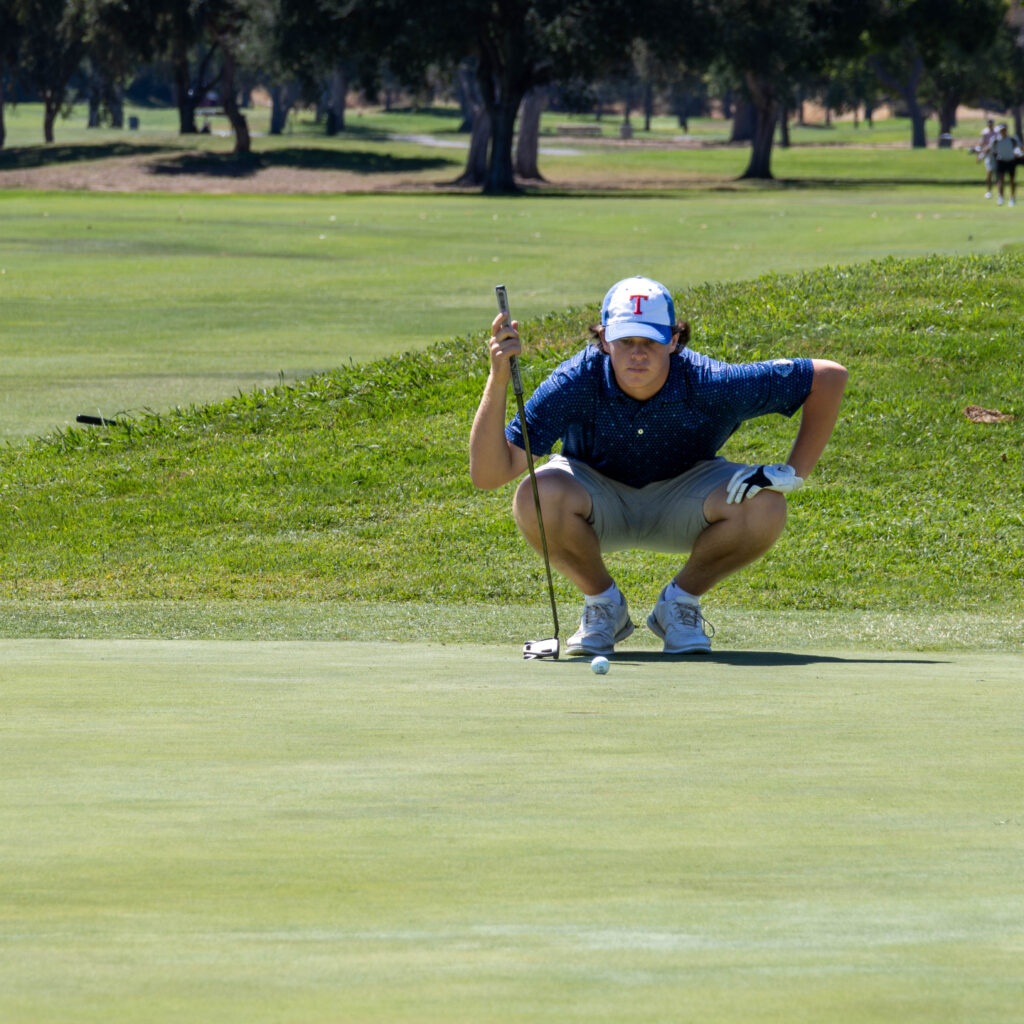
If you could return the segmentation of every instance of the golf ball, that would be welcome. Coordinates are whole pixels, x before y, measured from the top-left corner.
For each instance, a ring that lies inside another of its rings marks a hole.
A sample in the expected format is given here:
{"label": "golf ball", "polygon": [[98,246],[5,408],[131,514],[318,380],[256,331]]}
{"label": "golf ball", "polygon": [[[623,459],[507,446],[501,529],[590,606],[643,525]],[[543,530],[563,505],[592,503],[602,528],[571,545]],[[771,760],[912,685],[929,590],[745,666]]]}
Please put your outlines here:
{"label": "golf ball", "polygon": [[591,670],[596,674],[604,674],[608,673],[610,666],[609,660],[603,656],[596,656],[591,662]]}

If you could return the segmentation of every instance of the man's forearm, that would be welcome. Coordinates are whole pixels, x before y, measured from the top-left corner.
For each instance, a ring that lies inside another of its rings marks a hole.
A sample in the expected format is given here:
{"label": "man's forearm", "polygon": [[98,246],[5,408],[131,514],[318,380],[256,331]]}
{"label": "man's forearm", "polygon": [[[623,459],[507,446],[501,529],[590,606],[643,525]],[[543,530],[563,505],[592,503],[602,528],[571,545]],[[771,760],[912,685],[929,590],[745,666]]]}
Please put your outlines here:
{"label": "man's forearm", "polygon": [[[471,430],[469,458],[471,479],[475,486],[481,489],[493,489],[501,486],[518,476],[523,471],[517,464],[504,433],[508,379],[501,380],[492,373],[488,378]],[[523,456],[525,466],[525,452]]]}
{"label": "man's forearm", "polygon": [[836,422],[848,375],[846,369],[839,364],[823,360],[814,360],[814,375],[811,392],[803,405],[800,426],[787,462],[801,478],[807,478],[820,458],[832,434]]}

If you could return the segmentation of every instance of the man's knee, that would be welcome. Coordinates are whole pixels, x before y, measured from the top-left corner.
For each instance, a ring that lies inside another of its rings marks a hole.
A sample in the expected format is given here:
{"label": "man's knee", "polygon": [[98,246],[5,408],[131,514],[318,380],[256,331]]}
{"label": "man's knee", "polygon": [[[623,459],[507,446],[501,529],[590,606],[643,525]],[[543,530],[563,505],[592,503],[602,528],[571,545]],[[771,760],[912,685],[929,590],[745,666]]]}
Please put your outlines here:
{"label": "man's knee", "polygon": [[775,491],[763,490],[739,506],[745,511],[747,527],[752,537],[759,539],[765,550],[776,542],[784,530],[787,516],[787,501],[785,496]]}
{"label": "man's knee", "polygon": [[[561,472],[536,473],[537,489],[546,532],[556,530],[565,517],[589,514],[589,495],[583,487],[569,475]],[[526,536],[531,537],[538,533],[536,506],[531,480],[528,475],[519,484],[513,500],[513,514],[519,528]]]}

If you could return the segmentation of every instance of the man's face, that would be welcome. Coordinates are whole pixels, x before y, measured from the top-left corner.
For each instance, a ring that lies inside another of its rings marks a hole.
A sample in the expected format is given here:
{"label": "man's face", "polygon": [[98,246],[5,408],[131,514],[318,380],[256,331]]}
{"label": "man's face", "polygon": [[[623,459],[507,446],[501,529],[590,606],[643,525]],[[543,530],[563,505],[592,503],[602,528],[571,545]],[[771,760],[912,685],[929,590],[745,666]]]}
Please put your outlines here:
{"label": "man's face", "polygon": [[669,373],[670,361],[678,346],[676,337],[667,345],[645,338],[625,338],[614,341],[606,341],[602,335],[601,347],[610,357],[616,381],[621,389],[628,395],[638,400],[646,400],[659,392],[667,379]]}

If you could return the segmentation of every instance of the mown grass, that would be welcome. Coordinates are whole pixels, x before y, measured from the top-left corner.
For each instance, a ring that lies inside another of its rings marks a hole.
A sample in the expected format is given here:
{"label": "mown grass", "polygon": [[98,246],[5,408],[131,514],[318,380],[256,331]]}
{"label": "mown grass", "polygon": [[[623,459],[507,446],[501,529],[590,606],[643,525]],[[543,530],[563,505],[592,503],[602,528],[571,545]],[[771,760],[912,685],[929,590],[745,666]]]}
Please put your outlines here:
{"label": "mown grass", "polygon": [[[141,417],[115,429],[71,429],[3,455],[0,465],[0,598],[23,600],[240,600],[522,605],[540,599],[542,567],[519,538],[508,514],[511,486],[494,493],[474,492],[466,473],[466,438],[486,370],[483,335],[478,334],[204,407]],[[836,435],[810,484],[792,500],[788,533],[768,557],[719,587],[708,604],[712,616],[716,608],[1019,613],[1024,607],[1024,533],[1020,397],[1024,376],[1017,353],[1024,257],[1002,256],[883,261],[733,284],[705,284],[677,296],[694,325],[694,348],[730,360],[784,355],[831,356],[849,365],[851,382]],[[580,344],[593,307],[533,320],[525,327],[527,388]],[[640,608],[675,570],[669,557],[632,553],[611,560],[620,583]],[[748,425],[730,442],[727,455],[760,461],[784,458],[795,425],[775,417]],[[1011,424],[970,424],[961,411],[971,402],[1017,415]],[[571,588],[559,580],[559,599],[575,601]]]}
{"label": "mown grass", "polygon": [[1020,765],[1024,752],[1019,661],[1009,654],[889,655],[868,651],[739,652],[696,661],[617,655],[610,676],[594,677],[585,662],[522,662],[512,650],[463,645],[29,641],[0,643],[5,698],[0,747],[0,899],[5,927],[0,972],[0,1017],[6,1024],[338,1021],[389,1024],[649,1024],[654,1021],[754,1024],[831,1021],[847,1024],[1007,1024],[1020,1014]]}
{"label": "mown grass", "polygon": [[[292,111],[282,136],[269,136],[270,108],[255,106],[244,111],[253,137],[259,139],[298,138],[304,142],[322,140],[330,144],[342,143],[347,135],[383,139],[396,134],[428,134],[445,138],[460,137],[461,115],[456,107],[442,105],[417,109],[402,107],[390,109],[356,104],[348,108],[344,132],[327,139],[322,121],[317,121],[311,111]],[[910,147],[910,122],[907,118],[881,116],[871,125],[845,118],[826,125],[821,116],[808,114],[806,125],[790,120],[790,142],[795,147],[822,145]],[[178,133],[178,116],[176,108],[126,105],[124,118],[137,117],[139,129],[88,128],[86,107],[80,104],[55,124],[56,145],[99,138],[146,139],[157,133],[172,136]],[[691,117],[684,129],[671,114],[655,114],[648,131],[643,116],[633,109],[630,120],[635,139],[662,141],[692,140],[712,144],[728,143],[733,122],[721,118]],[[25,103],[4,108],[8,147],[36,146],[42,143],[43,110],[41,104]],[[619,140],[622,114],[606,114],[600,120],[594,115],[545,110],[541,122],[542,137],[563,136],[562,126],[599,128],[602,140]],[[956,146],[976,142],[985,117],[969,116],[962,118],[952,131]],[[181,140],[183,144],[211,144],[228,132],[227,119],[219,115],[211,120],[213,135]],[[937,120],[932,119],[925,125],[930,146],[935,146],[938,138]]]}
{"label": "mown grass", "polygon": [[[273,196],[124,195],[0,192],[0,317],[4,371],[0,383],[0,442],[48,433],[82,413],[158,410],[222,399],[238,390],[295,380],[355,360],[364,362],[489,323],[496,280],[510,284],[516,315],[527,318],[596,301],[610,282],[642,269],[675,287],[856,262],[892,254],[993,252],[1020,239],[1019,211],[983,202],[979,191],[947,186],[746,189],[698,188],[658,197],[615,196],[508,199],[445,195]],[[876,158],[859,151],[849,165]]]}

